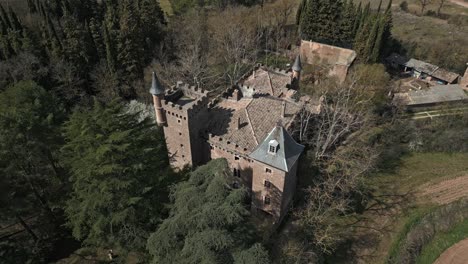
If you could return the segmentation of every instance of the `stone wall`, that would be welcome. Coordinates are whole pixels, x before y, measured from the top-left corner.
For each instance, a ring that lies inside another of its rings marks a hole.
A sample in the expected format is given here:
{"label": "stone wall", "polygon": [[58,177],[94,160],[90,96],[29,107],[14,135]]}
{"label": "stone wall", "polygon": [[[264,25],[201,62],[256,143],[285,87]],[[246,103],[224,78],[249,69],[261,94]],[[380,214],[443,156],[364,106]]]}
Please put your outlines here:
{"label": "stone wall", "polygon": [[462,78],[461,79],[460,85],[463,89],[468,90],[468,66]]}
{"label": "stone wall", "polygon": [[356,52],[352,50],[338,47],[315,42],[302,40],[301,42],[300,51],[301,58],[304,63],[311,64],[323,64],[332,66],[332,70],[328,73],[332,76],[336,76],[340,81],[344,81],[347,75],[349,67],[351,66],[354,61],[356,57]]}
{"label": "stone wall", "polygon": [[[296,183],[296,166],[288,173],[254,160],[240,153],[226,149],[220,145],[210,144],[211,152],[211,159],[224,158],[227,160],[234,174],[235,170],[240,170],[240,176],[233,177],[241,184],[251,191],[252,208],[259,209],[272,215],[277,223],[286,213],[294,194]],[[269,197],[271,204],[265,204],[265,197]],[[264,185],[266,180],[270,183],[269,187]]]}

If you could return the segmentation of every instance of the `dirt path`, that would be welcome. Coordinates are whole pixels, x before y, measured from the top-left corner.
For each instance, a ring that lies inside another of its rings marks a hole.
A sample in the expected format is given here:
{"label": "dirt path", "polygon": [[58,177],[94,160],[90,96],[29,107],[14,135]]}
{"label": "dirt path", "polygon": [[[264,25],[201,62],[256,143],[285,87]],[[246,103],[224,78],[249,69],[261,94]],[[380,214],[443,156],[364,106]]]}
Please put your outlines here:
{"label": "dirt path", "polygon": [[466,2],[463,0],[448,0],[452,3],[463,7],[468,8],[468,2]]}
{"label": "dirt path", "polygon": [[468,196],[468,175],[459,177],[455,178],[446,180],[439,183],[433,184],[426,186],[422,186],[422,192],[419,197],[427,201],[427,198],[433,202],[441,205],[450,203],[464,197]]}
{"label": "dirt path", "polygon": [[468,239],[466,239],[459,242],[448,249],[443,253],[441,255],[434,263],[435,264],[466,264],[468,261]]}

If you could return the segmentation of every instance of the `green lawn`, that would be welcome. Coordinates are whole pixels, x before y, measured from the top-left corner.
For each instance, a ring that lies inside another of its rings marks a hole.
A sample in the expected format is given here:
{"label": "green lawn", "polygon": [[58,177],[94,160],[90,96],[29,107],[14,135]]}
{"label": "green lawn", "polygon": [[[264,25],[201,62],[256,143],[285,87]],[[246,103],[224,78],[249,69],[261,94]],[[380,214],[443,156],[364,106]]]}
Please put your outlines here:
{"label": "green lawn", "polygon": [[468,220],[466,220],[453,227],[450,231],[443,233],[437,233],[434,237],[432,241],[424,247],[419,257],[416,262],[418,264],[431,264],[447,249],[453,245],[464,239],[468,237]]}
{"label": "green lawn", "polygon": [[369,185],[374,187],[374,195],[385,197],[383,202],[390,203],[394,202],[395,197],[402,196],[406,196],[405,201],[397,211],[395,211],[393,217],[392,232],[386,234],[382,236],[379,248],[380,252],[389,252],[375,259],[374,263],[385,263],[388,258],[396,254],[400,244],[405,238],[407,234],[415,224],[419,223],[423,216],[433,211],[436,207],[432,204],[417,202],[414,193],[424,184],[429,183],[436,183],[448,179],[468,174],[468,153],[413,153],[403,157],[396,169],[392,172],[379,173],[369,178]]}
{"label": "green lawn", "polygon": [[468,173],[468,153],[414,153],[406,156],[401,159],[401,162],[394,172],[379,173],[370,179],[373,185],[376,185],[384,190],[390,187],[401,192],[407,192],[415,189],[423,184],[430,182],[439,182],[439,181],[464,175]]}

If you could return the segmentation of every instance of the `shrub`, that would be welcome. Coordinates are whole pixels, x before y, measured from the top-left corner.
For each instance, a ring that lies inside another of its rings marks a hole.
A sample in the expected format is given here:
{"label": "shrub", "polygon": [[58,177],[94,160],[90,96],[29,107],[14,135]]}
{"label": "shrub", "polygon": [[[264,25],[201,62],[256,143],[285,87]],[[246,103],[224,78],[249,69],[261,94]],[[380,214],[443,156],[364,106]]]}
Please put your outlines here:
{"label": "shrub", "polygon": [[407,12],[408,12],[408,3],[406,1],[402,1],[404,2],[401,2],[399,6],[402,11]]}
{"label": "shrub", "polygon": [[468,200],[464,199],[438,208],[434,211],[413,222],[402,232],[406,235],[404,239],[398,242],[397,250],[393,250],[388,258],[387,263],[397,263],[401,264],[410,263],[415,263],[423,248],[426,244],[430,243],[436,234],[440,232],[446,232],[450,230],[455,226],[467,219],[468,219]]}

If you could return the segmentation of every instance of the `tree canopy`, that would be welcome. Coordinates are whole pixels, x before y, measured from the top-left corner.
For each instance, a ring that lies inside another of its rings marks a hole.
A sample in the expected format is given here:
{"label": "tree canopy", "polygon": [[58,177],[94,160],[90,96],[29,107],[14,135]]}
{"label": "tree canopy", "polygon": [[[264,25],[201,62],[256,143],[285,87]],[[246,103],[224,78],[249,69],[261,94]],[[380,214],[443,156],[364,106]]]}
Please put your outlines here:
{"label": "tree canopy", "polygon": [[378,9],[375,13],[371,12],[369,2],[362,11],[361,6],[355,7],[352,1],[310,0],[303,0],[299,7],[296,20],[300,28],[301,38],[307,40],[349,48],[355,49],[358,54],[358,59],[366,63],[376,63],[388,52],[391,38],[390,30],[392,25],[391,7],[392,1],[390,1],[385,11],[381,12],[380,4]]}
{"label": "tree canopy", "polygon": [[71,172],[72,191],[66,205],[65,211],[74,237],[90,245],[99,246],[121,246],[130,249],[142,249],[148,236],[148,230],[153,229],[162,216],[168,163],[162,132],[147,118],[140,118],[141,113],[126,112],[122,103],[113,100],[107,107],[95,100],[93,108],[88,111],[77,110],[71,116],[65,127],[65,135],[66,143],[63,148],[64,162]]}
{"label": "tree canopy", "polygon": [[247,192],[243,188],[235,189],[230,186],[229,179],[232,175],[225,159],[218,159],[198,168],[190,174],[190,178],[186,181],[180,183],[174,187],[171,196],[173,202],[169,218],[165,219],[157,230],[149,238],[147,247],[153,258],[153,263],[269,263],[267,253],[260,245],[255,245],[248,250],[249,245],[253,243],[253,236],[252,229],[247,220],[249,213],[246,207]]}

